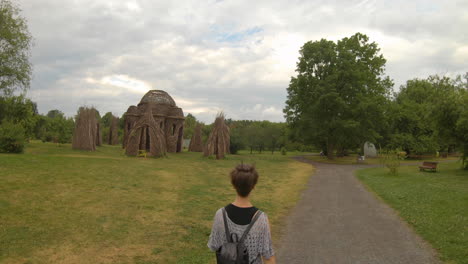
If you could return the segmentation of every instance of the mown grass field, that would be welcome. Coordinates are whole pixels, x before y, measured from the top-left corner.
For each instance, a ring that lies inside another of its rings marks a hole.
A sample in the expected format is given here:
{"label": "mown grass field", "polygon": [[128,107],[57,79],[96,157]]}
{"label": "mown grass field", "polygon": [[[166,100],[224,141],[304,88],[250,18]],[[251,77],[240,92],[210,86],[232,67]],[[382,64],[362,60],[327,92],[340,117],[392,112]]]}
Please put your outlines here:
{"label": "mown grass field", "polygon": [[[307,155],[306,158],[313,161],[318,162],[331,164],[348,165],[358,164],[377,165],[381,163],[380,158],[367,158],[363,161],[357,162],[357,155],[352,155],[341,157],[336,157],[331,160],[325,156],[313,155]],[[455,161],[459,159],[458,157],[441,158],[437,158],[432,158],[426,159],[424,160],[430,161],[446,161],[448,160]],[[409,164],[422,163],[423,160],[407,159],[402,161],[401,159],[400,164],[404,165],[405,164]]]}
{"label": "mown grass field", "polygon": [[460,170],[460,163],[440,163],[438,172],[434,173],[428,172],[419,172],[418,166],[406,166],[400,167],[398,176],[391,176],[385,168],[375,168],[357,171],[358,178],[388,204],[399,212],[400,216],[412,226],[414,230],[432,245],[439,253],[440,258],[447,264],[468,264],[468,171]]}
{"label": "mown grass field", "polygon": [[201,153],[187,153],[169,154],[167,158],[151,159],[126,157],[120,146],[102,146],[95,152],[72,151],[70,145],[58,146],[50,143],[32,142],[27,147],[25,154],[0,154],[0,263],[214,263],[214,256],[206,246],[215,210],[234,200],[235,192],[228,181],[228,172],[241,161],[248,163],[255,163],[260,174],[260,180],[252,196],[253,203],[269,215],[274,239],[278,238],[281,232],[280,227],[285,215],[297,200],[312,170],[310,165],[299,163],[277,153],[231,155],[225,160],[215,160],[201,157]]}

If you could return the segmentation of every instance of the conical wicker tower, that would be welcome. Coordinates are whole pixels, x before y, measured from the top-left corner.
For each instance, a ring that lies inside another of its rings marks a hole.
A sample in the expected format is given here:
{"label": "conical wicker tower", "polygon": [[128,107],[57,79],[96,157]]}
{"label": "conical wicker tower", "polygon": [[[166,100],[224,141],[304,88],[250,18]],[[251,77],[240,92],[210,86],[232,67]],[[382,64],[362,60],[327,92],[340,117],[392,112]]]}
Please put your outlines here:
{"label": "conical wicker tower", "polygon": [[111,120],[111,122],[109,130],[108,138],[107,140],[109,145],[115,145],[119,144],[118,135],[118,123],[119,119],[116,117],[112,115]]}
{"label": "conical wicker tower", "polygon": [[75,149],[94,151],[96,150],[96,144],[98,140],[98,124],[96,116],[96,111],[94,108],[80,107],[77,114],[75,128],[72,141],[72,148]]}
{"label": "conical wicker tower", "polygon": [[224,114],[220,113],[216,118],[211,132],[205,146],[204,151],[204,156],[216,155],[216,159],[221,159],[225,157],[225,154],[229,154],[230,140],[230,132],[229,128],[226,124]]}
{"label": "conical wicker tower", "polygon": [[97,134],[96,141],[96,146],[101,146],[102,144],[102,135],[101,126],[99,122],[97,122],[97,131],[96,136]]}
{"label": "conical wicker tower", "polygon": [[195,152],[203,152],[203,145],[201,131],[201,124],[199,123],[198,122],[195,128],[194,133],[190,142],[189,146],[188,151]]}

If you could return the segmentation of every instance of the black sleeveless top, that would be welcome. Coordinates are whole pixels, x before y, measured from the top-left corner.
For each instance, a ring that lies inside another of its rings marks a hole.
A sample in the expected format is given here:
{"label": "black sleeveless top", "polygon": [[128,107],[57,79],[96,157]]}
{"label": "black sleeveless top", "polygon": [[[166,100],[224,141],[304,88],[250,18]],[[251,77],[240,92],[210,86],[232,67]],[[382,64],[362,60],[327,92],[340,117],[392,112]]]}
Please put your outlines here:
{"label": "black sleeveless top", "polygon": [[225,208],[226,211],[228,216],[231,221],[238,225],[248,225],[251,221],[254,215],[258,210],[258,208],[254,207],[250,207],[244,208],[238,207],[232,204],[228,204]]}

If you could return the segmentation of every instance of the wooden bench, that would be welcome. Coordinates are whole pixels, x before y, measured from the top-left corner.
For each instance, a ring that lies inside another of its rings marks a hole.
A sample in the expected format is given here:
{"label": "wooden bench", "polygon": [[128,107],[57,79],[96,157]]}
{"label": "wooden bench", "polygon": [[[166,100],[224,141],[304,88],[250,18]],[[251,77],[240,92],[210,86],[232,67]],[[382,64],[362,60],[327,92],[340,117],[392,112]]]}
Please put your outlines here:
{"label": "wooden bench", "polygon": [[436,172],[437,170],[437,166],[438,162],[430,162],[426,161],[424,162],[423,162],[422,166],[419,166],[421,172],[422,171],[428,170]]}

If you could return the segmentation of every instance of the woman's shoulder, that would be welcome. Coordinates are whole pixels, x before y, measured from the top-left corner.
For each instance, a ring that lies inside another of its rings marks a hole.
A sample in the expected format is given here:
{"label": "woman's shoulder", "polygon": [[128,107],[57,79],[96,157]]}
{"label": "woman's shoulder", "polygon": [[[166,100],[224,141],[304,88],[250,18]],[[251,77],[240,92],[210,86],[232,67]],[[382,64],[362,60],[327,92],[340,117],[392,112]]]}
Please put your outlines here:
{"label": "woman's shoulder", "polygon": [[221,208],[220,208],[216,211],[215,215],[215,219],[220,219],[222,220],[223,215],[223,211],[224,207]]}
{"label": "woman's shoulder", "polygon": [[[257,221],[266,222],[268,223],[268,217],[267,213],[266,213],[260,209],[257,208],[256,214],[260,214],[257,220]],[[225,207],[222,207],[218,209],[215,214],[215,219],[222,220],[223,218],[223,210],[225,210]]]}

